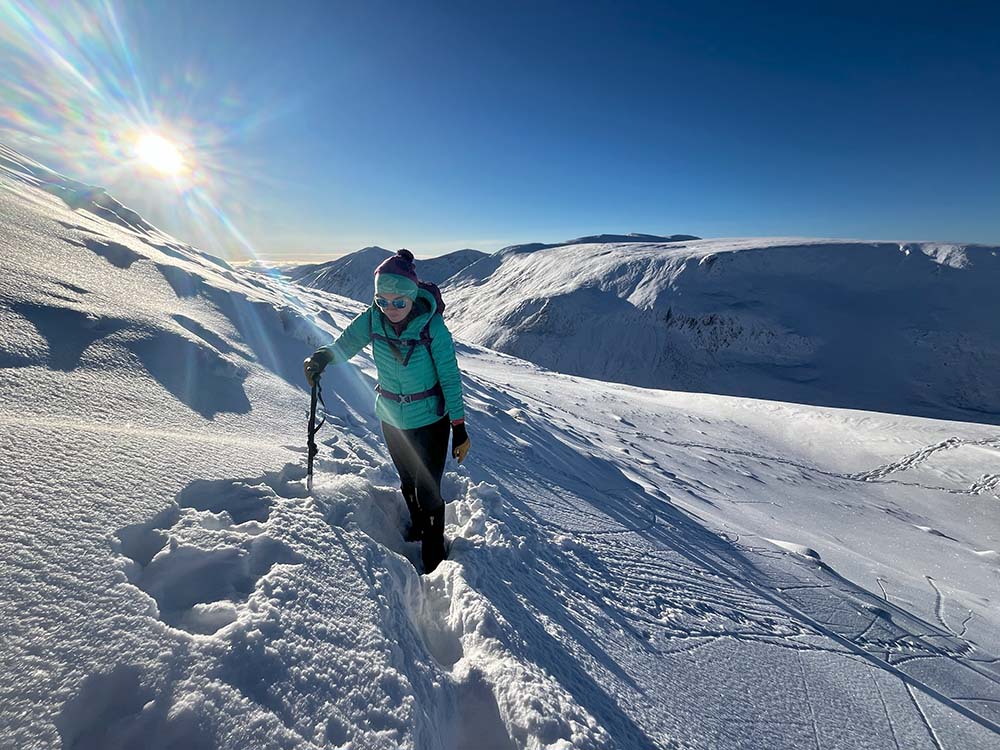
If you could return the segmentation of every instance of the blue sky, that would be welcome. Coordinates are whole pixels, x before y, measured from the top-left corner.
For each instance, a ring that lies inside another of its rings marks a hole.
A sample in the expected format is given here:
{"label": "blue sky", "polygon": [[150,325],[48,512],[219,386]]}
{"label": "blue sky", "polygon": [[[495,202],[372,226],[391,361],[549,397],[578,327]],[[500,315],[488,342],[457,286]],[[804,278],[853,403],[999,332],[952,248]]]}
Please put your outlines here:
{"label": "blue sky", "polygon": [[[0,0],[0,52],[27,59],[41,46],[79,45],[81,77],[32,85],[70,88],[95,75],[117,92],[99,101],[135,110],[186,146],[209,211],[182,190],[114,163],[124,149],[93,148],[65,137],[57,148],[59,107],[33,105],[29,118],[7,109],[2,135],[79,177],[99,182],[170,230],[225,254],[304,258],[337,254],[371,244],[406,246],[425,256],[463,247],[491,250],[516,242],[550,241],[599,232],[691,233],[703,236],[788,235],[1000,243],[1000,47],[993,38],[1000,16],[988,3],[687,3],[231,2],[227,0],[86,4],[75,15],[24,0]],[[31,35],[25,17],[47,19],[67,33]],[[75,115],[97,106],[82,98]],[[23,138],[34,127],[44,134]]]}

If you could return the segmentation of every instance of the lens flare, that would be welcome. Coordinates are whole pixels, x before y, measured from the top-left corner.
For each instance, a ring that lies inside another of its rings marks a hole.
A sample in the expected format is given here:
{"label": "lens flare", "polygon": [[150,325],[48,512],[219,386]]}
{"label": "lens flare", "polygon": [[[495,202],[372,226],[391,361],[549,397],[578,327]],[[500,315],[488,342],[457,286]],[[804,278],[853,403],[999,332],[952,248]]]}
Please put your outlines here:
{"label": "lens flare", "polygon": [[134,151],[141,161],[160,174],[171,176],[179,175],[185,168],[185,163],[179,148],[162,136],[154,133],[148,133],[141,136],[136,143]]}
{"label": "lens flare", "polygon": [[0,0],[0,141],[76,179],[101,186],[154,223],[186,237],[217,254],[253,259],[257,254],[241,225],[255,221],[246,199],[273,187],[257,149],[248,147],[256,133],[270,121],[286,114],[290,105],[277,96],[265,110],[244,99],[237,83],[213,79],[194,60],[174,59],[169,66],[159,66],[147,56],[141,39],[129,31],[149,25],[155,17],[145,4],[113,0],[67,3],[46,0]]}

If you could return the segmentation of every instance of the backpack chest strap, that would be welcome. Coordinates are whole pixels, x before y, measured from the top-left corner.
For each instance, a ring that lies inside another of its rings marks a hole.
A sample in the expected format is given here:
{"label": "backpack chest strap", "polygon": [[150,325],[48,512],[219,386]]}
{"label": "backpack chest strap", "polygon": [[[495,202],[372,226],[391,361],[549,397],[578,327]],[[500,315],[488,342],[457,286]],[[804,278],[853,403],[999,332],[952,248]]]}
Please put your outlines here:
{"label": "backpack chest strap", "polygon": [[[379,340],[385,342],[394,356],[404,367],[407,366],[417,345],[421,344],[427,347],[428,354],[431,354],[431,339],[426,330],[421,330],[421,335],[419,339],[409,339],[393,338],[379,334],[372,330],[370,334],[372,340]],[[403,345],[408,348],[404,356],[402,349]]]}

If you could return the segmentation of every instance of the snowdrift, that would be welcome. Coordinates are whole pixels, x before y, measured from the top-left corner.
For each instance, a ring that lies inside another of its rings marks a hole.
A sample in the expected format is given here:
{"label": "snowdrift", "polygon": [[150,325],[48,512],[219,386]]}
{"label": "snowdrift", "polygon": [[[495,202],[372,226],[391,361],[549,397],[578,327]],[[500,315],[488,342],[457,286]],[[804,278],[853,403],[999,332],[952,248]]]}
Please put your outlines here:
{"label": "snowdrift", "polygon": [[1000,339],[1000,249],[982,246],[788,239],[736,239],[661,243],[586,243],[553,247],[532,245],[507,249],[467,267],[449,280],[447,294],[456,332],[461,338],[530,360],[552,370],[649,387],[713,393],[1000,424]]}

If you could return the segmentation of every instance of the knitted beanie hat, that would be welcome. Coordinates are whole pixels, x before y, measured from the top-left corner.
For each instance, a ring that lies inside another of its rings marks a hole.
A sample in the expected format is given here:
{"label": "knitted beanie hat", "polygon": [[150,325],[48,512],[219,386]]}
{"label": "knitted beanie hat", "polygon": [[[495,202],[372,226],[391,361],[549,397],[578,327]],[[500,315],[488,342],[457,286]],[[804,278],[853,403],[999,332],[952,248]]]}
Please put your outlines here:
{"label": "knitted beanie hat", "polygon": [[399,249],[397,253],[381,263],[375,270],[375,289],[377,294],[386,293],[402,295],[415,299],[418,291],[418,280],[415,270],[413,253],[406,249]]}

